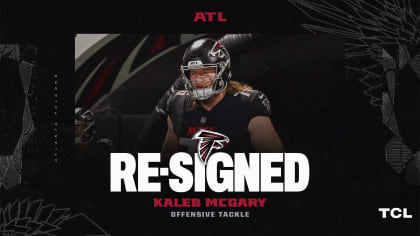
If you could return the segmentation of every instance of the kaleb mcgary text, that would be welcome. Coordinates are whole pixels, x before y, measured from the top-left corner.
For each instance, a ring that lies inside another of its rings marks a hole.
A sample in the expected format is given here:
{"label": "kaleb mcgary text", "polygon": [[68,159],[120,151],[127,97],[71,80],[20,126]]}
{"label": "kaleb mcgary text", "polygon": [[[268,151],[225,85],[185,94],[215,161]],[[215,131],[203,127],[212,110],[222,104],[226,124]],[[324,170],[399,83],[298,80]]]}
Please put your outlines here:
{"label": "kaleb mcgary text", "polygon": [[[309,162],[305,155],[298,153],[250,153],[248,159],[244,153],[235,153],[233,159],[229,154],[221,152],[215,153],[209,157],[206,165],[195,155],[194,159],[187,153],[180,152],[172,155],[169,161],[169,171],[167,167],[153,167],[149,165],[152,163],[160,163],[160,153],[139,153],[137,159],[129,153],[111,153],[111,181],[110,188],[111,192],[122,192],[122,182],[126,192],[161,192],[161,183],[156,180],[152,182],[149,178],[156,177],[168,176],[170,170],[169,186],[173,192],[186,192],[193,189],[196,192],[206,192],[206,182],[209,189],[214,192],[245,192],[245,182],[249,192],[299,192],[305,190],[308,185],[309,179]],[[137,186],[134,178],[137,171]]]}

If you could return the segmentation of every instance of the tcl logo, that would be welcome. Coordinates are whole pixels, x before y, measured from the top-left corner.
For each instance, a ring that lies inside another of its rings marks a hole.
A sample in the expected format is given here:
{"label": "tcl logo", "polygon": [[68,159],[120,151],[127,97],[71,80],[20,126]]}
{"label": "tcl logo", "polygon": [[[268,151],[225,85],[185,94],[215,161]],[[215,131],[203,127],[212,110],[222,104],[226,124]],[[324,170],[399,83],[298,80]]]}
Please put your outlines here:
{"label": "tcl logo", "polygon": [[408,214],[407,209],[408,208],[378,208],[379,212],[381,212],[381,216],[383,219],[388,218],[388,214],[391,218],[412,218],[412,215]]}

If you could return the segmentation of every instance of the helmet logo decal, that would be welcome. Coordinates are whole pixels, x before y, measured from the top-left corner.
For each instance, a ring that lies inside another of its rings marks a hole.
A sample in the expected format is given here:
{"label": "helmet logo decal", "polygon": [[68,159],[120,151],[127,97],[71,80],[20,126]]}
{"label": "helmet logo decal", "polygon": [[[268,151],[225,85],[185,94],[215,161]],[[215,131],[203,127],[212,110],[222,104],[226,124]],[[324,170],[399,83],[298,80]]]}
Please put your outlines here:
{"label": "helmet logo decal", "polygon": [[224,58],[225,56],[225,54],[222,49],[223,48],[225,47],[219,42],[216,42],[212,48],[209,53],[209,55],[214,57],[217,56],[220,58]]}
{"label": "helmet logo decal", "polygon": [[199,140],[198,144],[197,145],[197,153],[201,161],[205,164],[206,164],[209,157],[213,149],[219,150],[225,146],[225,144],[229,143],[229,138],[226,136],[220,133],[203,129],[200,129],[192,138],[192,140]]}

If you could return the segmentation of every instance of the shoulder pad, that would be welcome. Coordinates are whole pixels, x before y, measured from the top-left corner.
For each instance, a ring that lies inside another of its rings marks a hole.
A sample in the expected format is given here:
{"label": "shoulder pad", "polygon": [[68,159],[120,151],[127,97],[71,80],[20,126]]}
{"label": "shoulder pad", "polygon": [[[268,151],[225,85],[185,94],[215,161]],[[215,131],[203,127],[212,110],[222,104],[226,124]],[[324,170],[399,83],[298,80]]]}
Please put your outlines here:
{"label": "shoulder pad", "polygon": [[233,95],[235,96],[239,96],[245,99],[248,98],[248,99],[253,95],[254,91],[257,91],[255,90],[247,90],[239,92],[238,92]]}
{"label": "shoulder pad", "polygon": [[99,139],[95,142],[98,144],[104,144],[110,147],[113,146],[113,141],[110,139],[106,138],[103,138]]}
{"label": "shoulder pad", "polygon": [[272,112],[270,103],[268,97],[260,91],[256,90],[251,90],[247,91],[244,91],[249,93],[250,95],[248,98],[250,103],[251,113],[252,117],[260,115],[266,116],[270,116]]}
{"label": "shoulder pad", "polygon": [[180,110],[183,110],[179,108],[183,108],[184,106],[185,101],[188,100],[189,95],[188,91],[184,90],[180,90],[171,95],[168,100],[166,110],[169,115],[175,111]]}
{"label": "shoulder pad", "polygon": [[184,90],[180,90],[178,91],[174,92],[176,93],[171,94],[167,101],[167,102],[166,106],[167,105],[166,109],[167,111],[170,109],[168,109],[172,104],[176,100],[180,98],[181,97],[185,97],[189,95],[188,91]]}
{"label": "shoulder pad", "polygon": [[187,90],[180,90],[176,92],[173,94],[176,96],[188,96],[189,94]]}

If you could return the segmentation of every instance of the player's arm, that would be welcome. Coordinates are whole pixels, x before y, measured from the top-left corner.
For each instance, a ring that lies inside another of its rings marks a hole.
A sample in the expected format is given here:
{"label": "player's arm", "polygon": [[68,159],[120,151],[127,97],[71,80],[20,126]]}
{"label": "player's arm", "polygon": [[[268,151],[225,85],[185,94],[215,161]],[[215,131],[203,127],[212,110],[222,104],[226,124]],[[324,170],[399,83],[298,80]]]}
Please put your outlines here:
{"label": "player's arm", "polygon": [[273,126],[271,121],[268,116],[254,116],[250,121],[248,126],[248,130],[250,137],[251,142],[254,148],[259,152],[284,152],[284,148],[282,142]]}
{"label": "player's arm", "polygon": [[248,130],[250,137],[251,142],[255,150],[259,152],[284,152],[284,148],[282,143],[269,117],[271,114],[271,107],[270,103],[268,99],[263,93],[258,91],[254,91],[250,98],[251,112],[251,119],[248,124]]}
{"label": "player's arm", "polygon": [[178,138],[175,133],[173,127],[172,121],[170,117],[169,115],[167,118],[168,129],[167,132],[162,148],[162,159],[167,161],[172,154],[177,152],[177,146]]}

